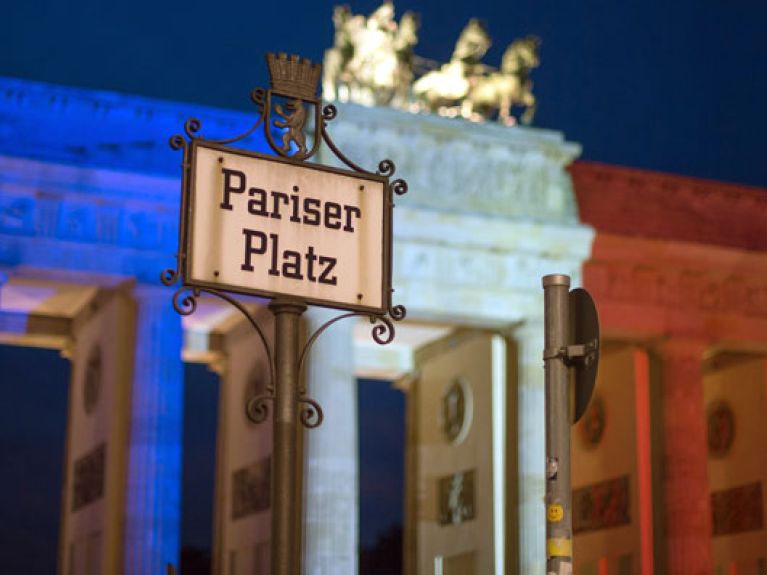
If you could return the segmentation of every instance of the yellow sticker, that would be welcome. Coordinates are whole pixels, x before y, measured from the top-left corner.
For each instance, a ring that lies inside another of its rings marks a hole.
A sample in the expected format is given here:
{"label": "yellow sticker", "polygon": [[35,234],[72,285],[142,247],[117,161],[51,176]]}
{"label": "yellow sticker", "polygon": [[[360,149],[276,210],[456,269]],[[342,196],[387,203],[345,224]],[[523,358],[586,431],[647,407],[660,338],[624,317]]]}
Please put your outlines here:
{"label": "yellow sticker", "polygon": [[547,540],[547,557],[572,557],[572,543],[571,539],[563,538],[553,538]]}
{"label": "yellow sticker", "polygon": [[564,517],[564,510],[562,506],[558,504],[552,504],[548,506],[547,513],[547,518],[549,522],[554,522],[554,523],[562,521]]}

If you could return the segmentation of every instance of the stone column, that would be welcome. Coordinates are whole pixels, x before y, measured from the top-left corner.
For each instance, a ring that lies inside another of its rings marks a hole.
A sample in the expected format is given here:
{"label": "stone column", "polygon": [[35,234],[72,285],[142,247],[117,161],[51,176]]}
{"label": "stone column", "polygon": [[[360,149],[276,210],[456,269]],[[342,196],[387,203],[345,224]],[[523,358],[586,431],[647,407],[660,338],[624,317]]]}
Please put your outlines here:
{"label": "stone column", "polygon": [[514,332],[518,353],[518,360],[519,482],[519,525],[520,573],[527,575],[543,575],[545,568],[545,509],[544,505],[545,487],[545,428],[543,352],[544,342],[544,327],[543,318],[533,317]]}
{"label": "stone column", "polygon": [[[304,481],[305,503],[304,573],[311,575],[356,575],[358,562],[358,460],[356,380],[353,371],[353,320],[345,319],[335,324],[319,337],[312,349],[304,372],[309,396],[319,402],[324,411],[325,420],[320,427],[305,433],[305,468]],[[306,314],[310,334],[326,321],[339,315],[339,311],[314,308]]]}
{"label": "stone column", "polygon": [[167,562],[178,566],[179,550],[183,399],[182,336],[181,319],[172,306],[173,291],[167,288],[140,286],[134,292],[136,303],[136,331],[132,386],[131,425],[129,444],[125,530],[124,570],[127,575],[157,575],[165,572]]}
{"label": "stone column", "polygon": [[707,434],[703,392],[702,361],[704,346],[702,342],[673,339],[657,348],[662,364],[663,440],[663,482],[666,548],[666,572],[670,575],[709,575],[713,572],[712,553],[712,532],[710,494],[707,472]]}

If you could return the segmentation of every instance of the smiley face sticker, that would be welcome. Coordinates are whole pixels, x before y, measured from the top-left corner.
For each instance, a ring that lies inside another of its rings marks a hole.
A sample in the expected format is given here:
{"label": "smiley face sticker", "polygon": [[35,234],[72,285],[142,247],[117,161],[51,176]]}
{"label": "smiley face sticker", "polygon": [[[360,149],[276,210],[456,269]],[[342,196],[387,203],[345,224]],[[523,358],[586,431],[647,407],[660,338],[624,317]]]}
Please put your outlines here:
{"label": "smiley face sticker", "polygon": [[549,522],[556,523],[562,521],[564,517],[564,511],[563,507],[559,504],[550,504],[547,509],[547,519]]}

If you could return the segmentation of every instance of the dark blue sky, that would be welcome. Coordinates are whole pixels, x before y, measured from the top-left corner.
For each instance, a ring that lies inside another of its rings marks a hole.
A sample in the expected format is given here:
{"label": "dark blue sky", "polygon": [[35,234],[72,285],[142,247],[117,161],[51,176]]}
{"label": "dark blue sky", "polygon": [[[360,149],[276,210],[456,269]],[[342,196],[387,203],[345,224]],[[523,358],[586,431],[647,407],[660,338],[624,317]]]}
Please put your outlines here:
{"label": "dark blue sky", "polygon": [[[761,0],[689,0],[544,2],[540,0],[449,2],[437,0],[404,0],[395,3],[399,14],[411,8],[423,17],[417,54],[434,59],[447,60],[461,28],[472,15],[485,20],[495,43],[485,61],[497,66],[503,48],[515,38],[532,32],[542,37],[542,66],[532,75],[540,105],[535,125],[564,131],[568,138],[583,144],[586,159],[765,186],[767,178],[764,141],[767,125],[764,103],[767,99],[767,3]],[[92,0],[27,0],[4,5],[0,41],[0,75],[18,77],[233,108],[247,108],[250,88],[267,83],[263,51],[289,51],[319,60],[332,40],[331,1],[266,2],[260,1],[188,2],[135,0],[116,4]],[[370,13],[379,0],[353,0],[350,5],[356,13]]]}

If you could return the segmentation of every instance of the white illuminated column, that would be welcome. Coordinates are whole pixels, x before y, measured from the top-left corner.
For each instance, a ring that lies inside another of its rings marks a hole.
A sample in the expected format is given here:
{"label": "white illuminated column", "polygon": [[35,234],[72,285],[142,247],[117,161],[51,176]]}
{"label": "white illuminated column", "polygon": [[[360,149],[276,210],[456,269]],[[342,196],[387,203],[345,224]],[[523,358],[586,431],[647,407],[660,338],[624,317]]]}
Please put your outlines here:
{"label": "white illuminated column", "polygon": [[[325,418],[321,426],[306,432],[304,485],[305,504],[304,572],[308,575],[353,575],[357,574],[358,528],[358,451],[356,385],[353,369],[353,320],[342,320],[334,325],[317,340],[310,353],[305,375],[309,396],[319,402],[323,409]],[[306,315],[311,332],[342,312],[313,307]]]}
{"label": "white illuminated column", "polygon": [[543,317],[530,319],[514,332],[518,350],[518,395],[519,441],[518,446],[519,486],[520,572],[526,574],[542,574],[545,569],[545,513],[544,509],[545,481],[545,448],[544,375],[542,354],[544,338]]}

